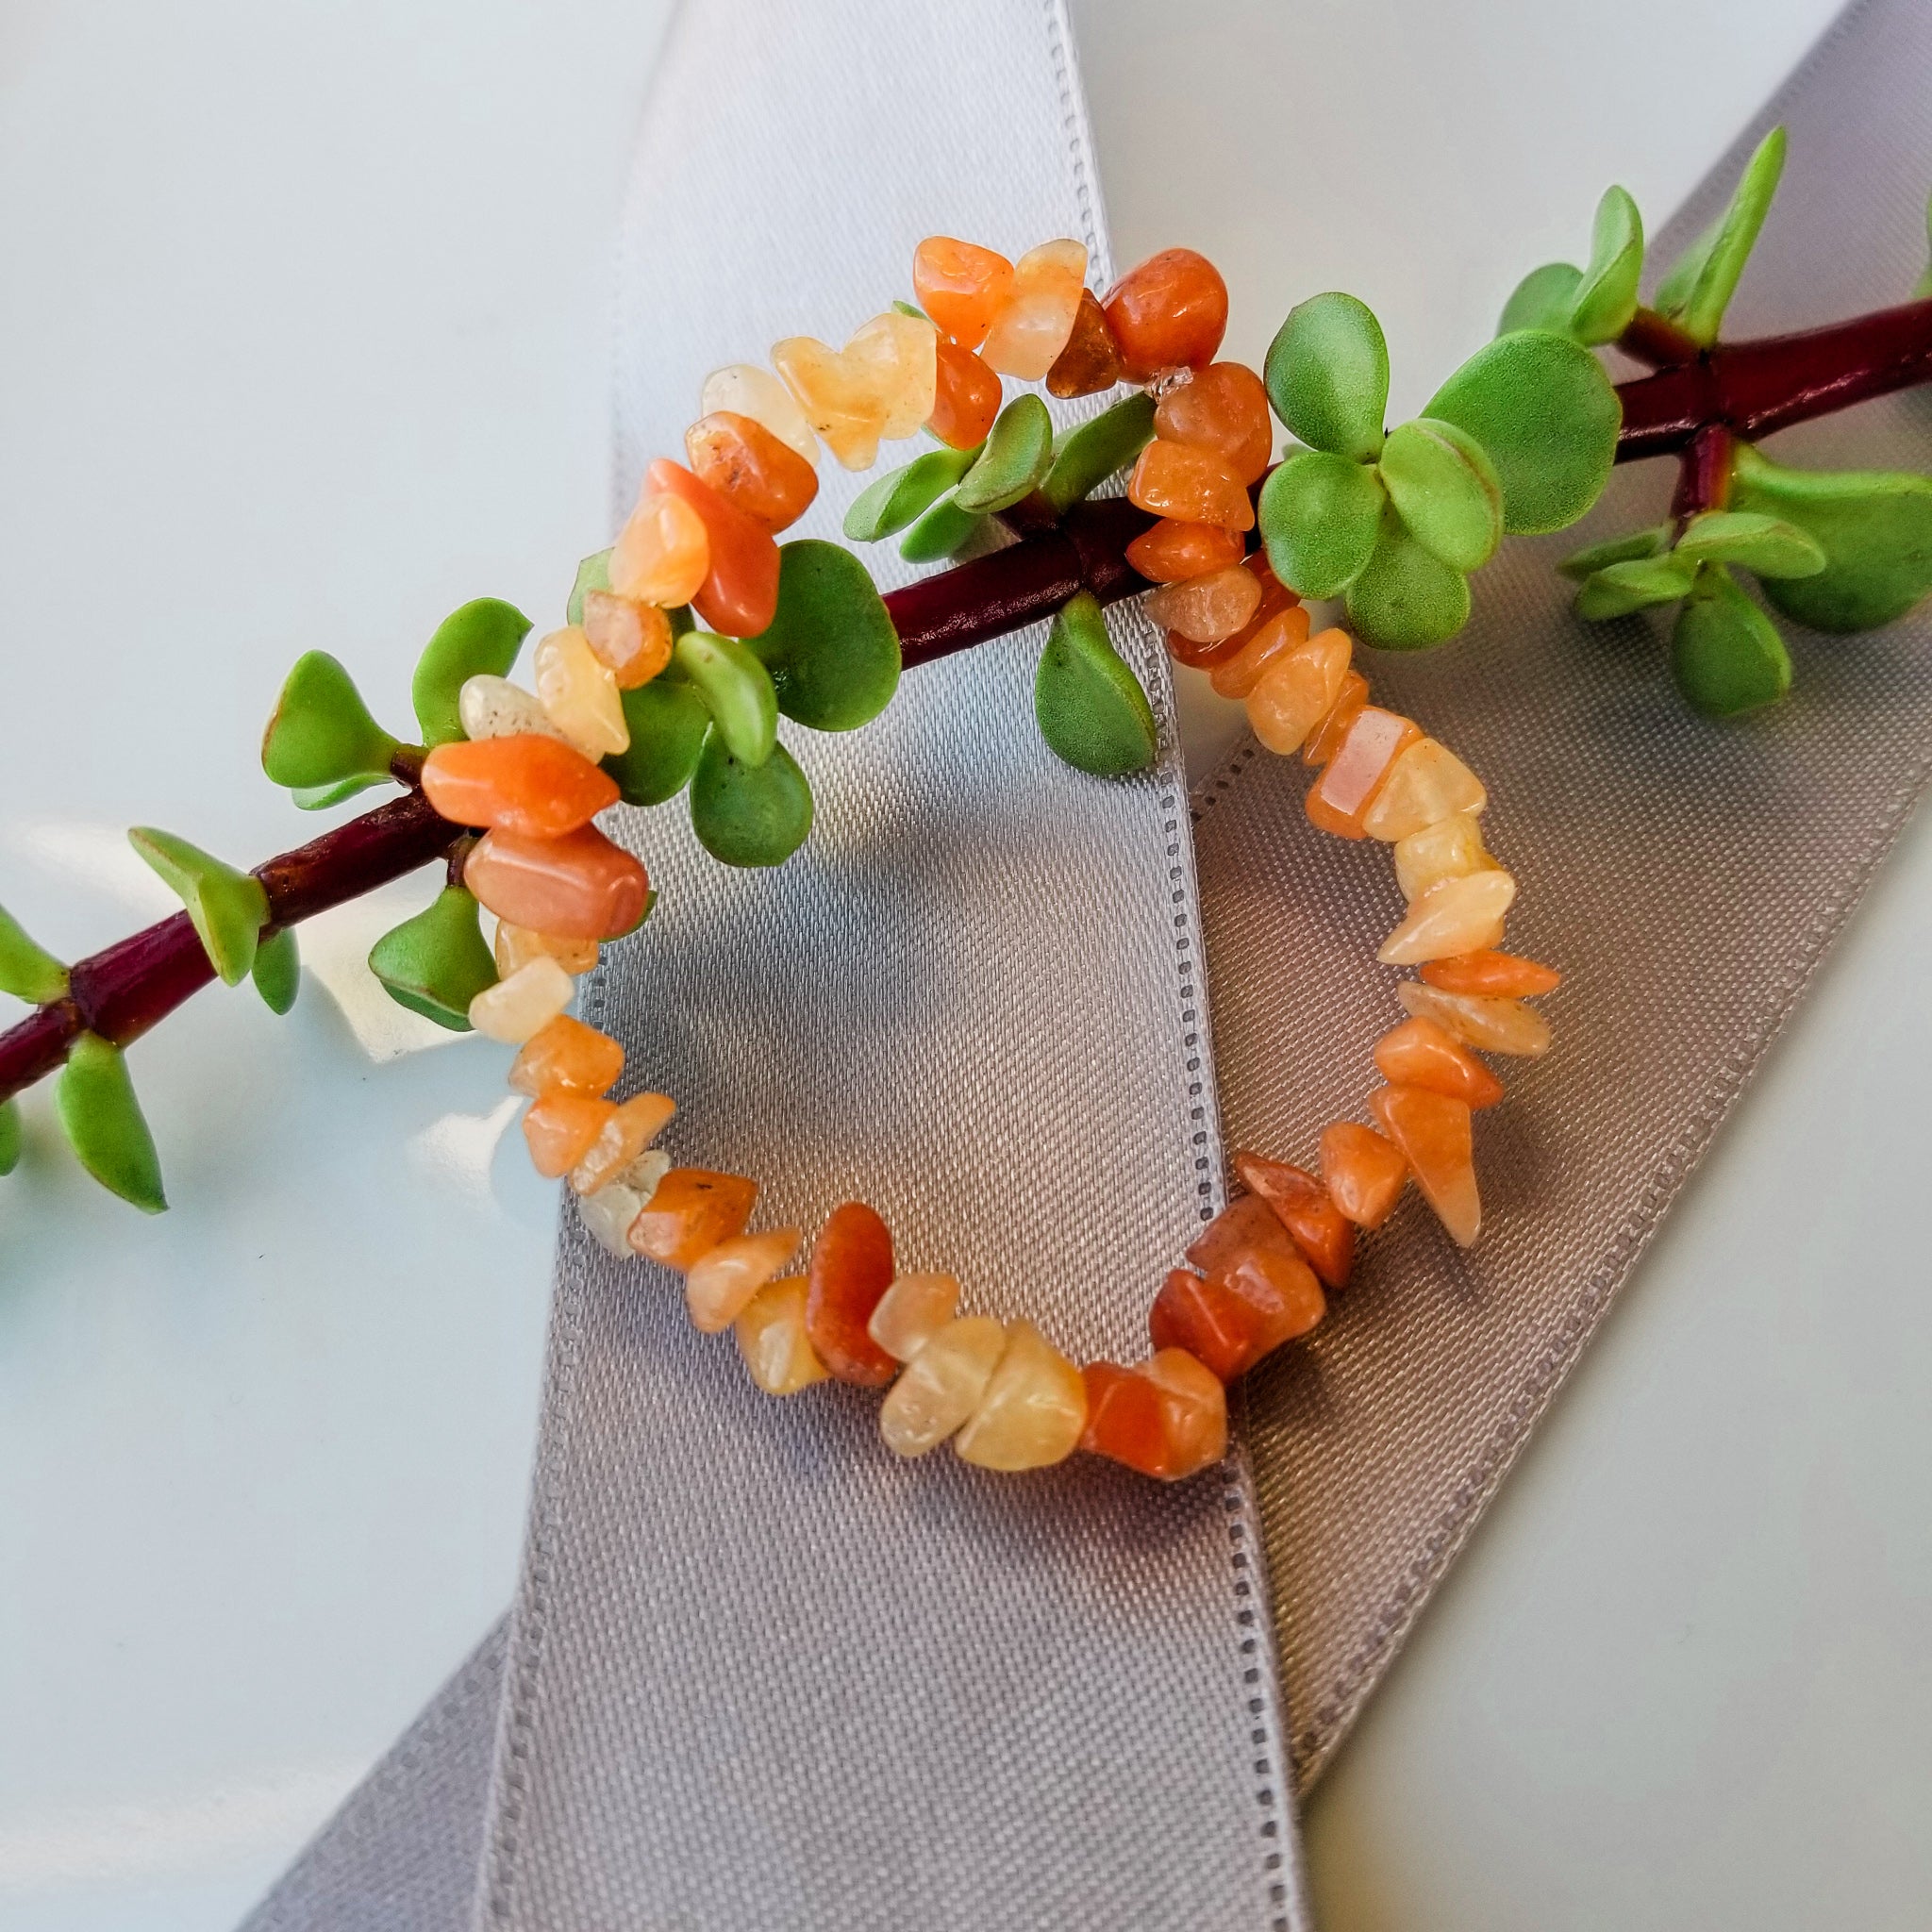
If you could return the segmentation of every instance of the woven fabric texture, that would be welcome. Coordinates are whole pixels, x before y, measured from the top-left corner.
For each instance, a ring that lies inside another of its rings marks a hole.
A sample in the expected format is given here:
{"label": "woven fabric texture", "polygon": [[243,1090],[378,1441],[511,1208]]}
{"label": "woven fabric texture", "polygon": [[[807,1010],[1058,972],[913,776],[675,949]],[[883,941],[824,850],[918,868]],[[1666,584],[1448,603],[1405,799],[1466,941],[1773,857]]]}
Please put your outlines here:
{"label": "woven fabric texture", "polygon": [[[1524,885],[1509,943],[1565,968],[1566,985],[1547,1002],[1557,1045],[1542,1062],[1500,1062],[1509,1100],[1478,1119],[1477,1159],[1488,1216],[1481,1242],[1465,1255],[1413,1204],[1389,1226],[1312,1346],[1284,1351],[1254,1379],[1249,1403],[1297,1770],[1306,1785],[1342,1738],[1906,820],[1932,762],[1932,618],[1924,609],[1874,635],[1834,639],[1788,625],[1797,679],[1786,705],[1744,722],[1707,723],[1688,712],[1667,675],[1667,625],[1645,615],[1593,627],[1575,619],[1554,562],[1584,543],[1659,521],[1675,470],[1665,460],[1623,469],[1586,525],[1543,540],[1514,540],[1476,581],[1474,624],[1438,654],[1377,654],[1368,670],[1379,701],[1414,716],[1492,780],[1485,837]],[[1374,1081],[1370,1043],[1400,1015],[1373,952],[1402,907],[1385,851],[1325,839],[1305,821],[1306,768],[1247,745],[1201,791],[1196,838],[1227,1139],[1297,1158],[1329,1118],[1356,1113]],[[1790,131],[1786,178],[1725,324],[1729,337],[1784,332],[1906,300],[1925,265],[1924,193],[1932,176],[1932,11],[1911,0],[1872,0],[1845,15],[1661,237],[1664,260],[1719,212],[1751,147],[1775,121]],[[1824,468],[1927,468],[1932,399],[1910,391],[1771,439],[1777,458]]]}

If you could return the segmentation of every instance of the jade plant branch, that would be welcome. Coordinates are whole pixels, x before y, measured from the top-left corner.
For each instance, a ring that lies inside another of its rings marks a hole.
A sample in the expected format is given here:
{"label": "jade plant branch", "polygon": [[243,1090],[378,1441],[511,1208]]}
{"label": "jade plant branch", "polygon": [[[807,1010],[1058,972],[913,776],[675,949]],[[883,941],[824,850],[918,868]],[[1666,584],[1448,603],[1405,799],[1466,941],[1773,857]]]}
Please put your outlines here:
{"label": "jade plant branch", "polygon": [[[1616,455],[1618,462],[1666,455],[1684,457],[1678,514],[1718,501],[1730,445],[1932,379],[1932,300],[1924,300],[1808,331],[1700,349],[1671,323],[1641,308],[1619,346],[1656,372],[1618,386],[1623,416]],[[1056,526],[1032,530],[1010,546],[891,592],[885,600],[909,668],[1050,618],[1082,589],[1107,604],[1147,587],[1124,558],[1126,546],[1155,520],[1123,498],[1080,503]],[[66,996],[41,1008],[0,1037],[0,1103],[56,1070],[83,1031],[122,1046],[140,1037],[215,975],[199,938],[183,911],[75,964]],[[287,927],[419,869],[469,837],[433,811],[417,785],[419,759],[406,749],[391,769],[407,793],[256,868],[269,905],[268,929]]]}

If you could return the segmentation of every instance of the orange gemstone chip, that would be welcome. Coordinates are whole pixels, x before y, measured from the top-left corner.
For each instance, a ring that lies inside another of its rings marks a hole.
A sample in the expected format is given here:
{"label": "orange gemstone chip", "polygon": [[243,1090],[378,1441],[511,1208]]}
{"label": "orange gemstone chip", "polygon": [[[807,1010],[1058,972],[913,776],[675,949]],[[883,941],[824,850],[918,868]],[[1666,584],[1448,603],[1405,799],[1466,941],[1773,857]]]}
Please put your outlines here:
{"label": "orange gemstone chip", "polygon": [[950,237],[933,236],[920,242],[913,258],[914,298],[942,334],[966,350],[976,350],[984,341],[993,322],[1013,295],[1015,279],[1013,263],[994,251]]}
{"label": "orange gemstone chip", "polygon": [[525,1112],[522,1126],[534,1166],[545,1178],[558,1178],[573,1168],[593,1142],[616,1109],[611,1102],[589,1094],[559,1089],[541,1094]]}
{"label": "orange gemstone chip", "polygon": [[1474,1242],[1481,1226],[1481,1206],[1474,1170],[1470,1107],[1459,1100],[1414,1087],[1388,1086],[1374,1091],[1369,1105],[1387,1135],[1399,1147],[1426,1200],[1452,1237],[1464,1248]]}
{"label": "orange gemstone chip", "polygon": [[1133,504],[1158,516],[1214,525],[1241,533],[1253,527],[1256,515],[1245,487],[1224,462],[1209,452],[1158,439],[1144,446],[1131,475],[1127,493]]}
{"label": "orange gemstone chip", "polygon": [[758,421],[734,411],[717,410],[704,416],[686,430],[685,444],[690,465],[696,476],[771,533],[784,530],[803,514],[818,493],[816,467]]}
{"label": "orange gemstone chip", "polygon": [[1213,525],[1162,519],[1126,546],[1125,559],[1139,575],[1159,584],[1185,581],[1242,562],[1242,546],[1240,535]]}
{"label": "orange gemstone chip", "polygon": [[536,1033],[519,1051],[509,1070],[508,1084],[513,1090],[535,1097],[557,1089],[595,1096],[603,1096],[621,1075],[625,1056],[621,1044],[602,1032],[568,1015],[558,1015]]}
{"label": "orange gemstone chip", "polygon": [[864,1386],[884,1386],[898,1373],[898,1362],[872,1338],[868,1326],[874,1311],[894,1281],[892,1236],[880,1216],[864,1203],[849,1202],[833,1210],[814,1248],[808,1274],[807,1329],[814,1350],[835,1377]]}
{"label": "orange gemstone chip", "polygon": [[1163,370],[1178,366],[1200,368],[1211,362],[1224,334],[1228,311],[1228,293],[1221,275],[1207,258],[1191,249],[1176,248],[1160,251],[1125,273],[1104,296],[1102,306],[1120,352],[1124,377],[1135,382],[1147,382]]}
{"label": "orange gemstone chip", "polygon": [[1559,972],[1531,959],[1490,950],[1432,960],[1423,965],[1419,974],[1424,982],[1448,993],[1509,998],[1533,997],[1552,991],[1562,982]]}
{"label": "orange gemstone chip", "polygon": [[691,599],[703,624],[720,634],[741,638],[758,635],[769,627],[776,611],[780,555],[769,528],[688,469],[666,458],[657,458],[647,468],[646,490],[683,501],[702,520],[708,541],[707,574]]}
{"label": "orange gemstone chip", "polygon": [[1226,1407],[1224,1383],[1206,1365],[1181,1348],[1162,1350],[1149,1361],[1130,1369],[1101,1360],[1083,1369],[1089,1409],[1080,1446],[1151,1476],[1169,1481],[1182,1479],[1220,1460],[1226,1448]]}
{"label": "orange gemstone chip", "polygon": [[618,802],[618,786],[602,769],[561,740],[532,734],[443,743],[431,750],[421,772],[424,793],[439,814],[458,824],[500,829],[539,839],[558,838],[585,824],[598,812]]}
{"label": "orange gemstone chip", "polygon": [[504,921],[560,939],[598,940],[619,937],[634,928],[645,912],[650,889],[643,866],[588,824],[558,839],[541,839],[493,829],[469,853],[463,881],[478,901]]}
{"label": "orange gemstone chip", "polygon": [[1003,398],[1001,378],[977,354],[942,340],[938,344],[934,409],[926,426],[939,441],[954,449],[974,449],[984,441],[998,415]]}
{"label": "orange gemstone chip", "polygon": [[1356,714],[1346,735],[1307,797],[1307,815],[1318,827],[1343,838],[1358,840],[1366,836],[1364,817],[1396,756],[1422,736],[1419,729],[1408,718],[1365,704]]}
{"label": "orange gemstone chip", "polygon": [[1094,294],[1083,288],[1069,339],[1045,376],[1045,386],[1051,395],[1065,399],[1108,391],[1120,380],[1122,362],[1105,314]]}
{"label": "orange gemstone chip", "polygon": [[1234,1156],[1235,1170],[1246,1188],[1270,1206],[1327,1289],[1340,1289],[1347,1282],[1354,1257],[1355,1229],[1317,1177],[1297,1167],[1241,1150]]}
{"label": "orange gemstone chip", "polygon": [[611,674],[619,690],[636,689],[658,675],[670,661],[673,641],[669,619],[663,608],[596,589],[585,593],[583,629],[592,654]]}
{"label": "orange gemstone chip", "polygon": [[1407,1164],[1397,1145],[1374,1129],[1356,1122],[1338,1122],[1325,1128],[1320,1141],[1320,1167],[1324,1185],[1340,1211],[1358,1226],[1373,1230],[1384,1222],[1399,1201],[1408,1176]]}
{"label": "orange gemstone chip", "polygon": [[1197,371],[1191,379],[1171,390],[1158,405],[1155,417],[1156,435],[1172,441],[1207,450],[1220,458],[1244,485],[1255,483],[1267,469],[1273,446],[1273,421],[1266,391],[1260,376],[1243,364],[1218,361]]}
{"label": "orange gemstone chip", "polygon": [[635,1252],[671,1267],[687,1271],[720,1243],[743,1232],[758,1191],[755,1181],[731,1174],[676,1167],[665,1174],[629,1228],[628,1240]]}
{"label": "orange gemstone chip", "polygon": [[1376,1067],[1391,1085],[1418,1087],[1462,1101],[1473,1109],[1486,1108],[1503,1099],[1505,1090],[1492,1074],[1438,1024],[1418,1015],[1405,1021],[1376,1041],[1374,1056]]}

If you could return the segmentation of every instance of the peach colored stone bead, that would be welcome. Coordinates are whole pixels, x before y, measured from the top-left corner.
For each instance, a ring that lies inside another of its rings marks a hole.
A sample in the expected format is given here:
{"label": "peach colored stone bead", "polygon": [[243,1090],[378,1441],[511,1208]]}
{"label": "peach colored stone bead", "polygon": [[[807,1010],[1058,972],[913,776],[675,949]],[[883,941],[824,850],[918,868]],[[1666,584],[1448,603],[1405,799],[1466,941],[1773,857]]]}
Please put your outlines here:
{"label": "peach colored stone bead", "polygon": [[1481,1230],[1481,1205],[1474,1170],[1470,1108],[1464,1102],[1421,1089],[1390,1085],[1374,1091],[1369,1105],[1388,1137],[1399,1148],[1425,1199],[1453,1238],[1463,1247],[1472,1245]]}
{"label": "peach colored stone bead", "polygon": [[617,783],[571,745],[547,736],[534,734],[443,743],[429,751],[420,778],[425,795],[441,816],[463,826],[506,829],[535,837],[557,837],[573,830],[618,800]]}
{"label": "peach colored stone bead", "polygon": [[[1181,582],[1243,563],[1242,542],[1238,534],[1212,525],[1163,519],[1126,546],[1125,559],[1139,575],[1158,584]],[[1261,588],[1257,581],[1257,609],[1260,603]]]}
{"label": "peach colored stone bead", "polygon": [[772,362],[798,403],[809,425],[841,465],[848,470],[864,470],[875,461],[885,422],[885,408],[868,372],[815,338],[799,337],[782,340],[772,348]]}
{"label": "peach colored stone bead", "polygon": [[1004,396],[1000,377],[976,354],[942,340],[937,348],[935,404],[926,426],[941,442],[954,449],[975,449],[984,441],[999,413]]}
{"label": "peach colored stone bead", "polygon": [[1113,389],[1121,375],[1120,358],[1104,312],[1095,297],[1083,287],[1071,331],[1065,344],[1045,375],[1045,388],[1053,396],[1066,400]]}
{"label": "peach colored stone bead", "polygon": [[1156,436],[1214,454],[1244,486],[1256,482],[1268,468],[1273,446],[1273,423],[1267,392],[1260,377],[1243,364],[1218,361],[1194,373],[1192,378],[1169,390],[1157,407],[1155,421]]}
{"label": "peach colored stone bead", "polygon": [[1237,564],[1202,575],[1162,586],[1148,594],[1144,607],[1149,620],[1196,642],[1214,643],[1244,628],[1258,605],[1261,591],[1253,575]]}
{"label": "peach colored stone bead", "polygon": [[1010,1325],[1007,1344],[975,1410],[953,1441],[961,1459],[993,1471],[1015,1472],[1048,1466],[1068,1457],[1078,1444],[1088,1414],[1085,1384],[1078,1369],[1048,1342],[1032,1323],[1023,1320]]}
{"label": "peach colored stone bead", "polygon": [[482,673],[466,679],[458,694],[458,718],[466,737],[472,741],[521,735],[544,735],[567,743],[564,734],[552,722],[534,694],[499,676]]}
{"label": "peach colored stone bead", "polygon": [[1269,751],[1281,756],[1291,755],[1332,707],[1349,669],[1351,641],[1339,628],[1331,628],[1272,659],[1245,699],[1246,713],[1257,737]]}
{"label": "peach colored stone bead", "polygon": [[706,415],[721,412],[738,414],[759,424],[816,469],[819,452],[817,440],[794,395],[775,375],[756,365],[739,364],[721,368],[708,376],[701,391],[700,412]]}
{"label": "peach colored stone bead", "polygon": [[1208,452],[1157,439],[1142,448],[1130,477],[1127,493],[1134,505],[1156,515],[1215,525],[1242,533],[1254,526],[1254,507],[1243,485],[1227,466]]}
{"label": "peach colored stone bead", "polygon": [[1271,620],[1300,602],[1294,593],[1282,587],[1271,569],[1262,551],[1257,550],[1243,558],[1242,567],[1255,576],[1261,589],[1261,597],[1255,615],[1243,630],[1215,645],[1200,645],[1170,634],[1167,642],[1171,654],[1177,662],[1212,673],[1236,658]]}
{"label": "peach colored stone bead", "polygon": [[870,1337],[884,1352],[901,1363],[912,1361],[928,1340],[956,1316],[961,1291],[958,1278],[943,1273],[927,1273],[898,1276],[874,1309],[867,1325]]}
{"label": "peach colored stone bead", "polygon": [[[1228,1290],[1253,1307],[1258,1322],[1255,1339],[1261,1355],[1313,1327],[1322,1319],[1325,1303],[1318,1281],[1278,1216],[1263,1199],[1248,1194],[1232,1202],[1187,1249],[1187,1259],[1213,1282]],[[1156,1346],[1166,1345],[1157,1335]]]}
{"label": "peach colored stone bead", "polygon": [[630,1228],[629,1239],[635,1253],[685,1272],[722,1242],[741,1234],[750,1217],[758,1191],[756,1182],[737,1174],[687,1168],[674,1168],[665,1173]]}
{"label": "peach colored stone bead", "polygon": [[1225,1453],[1227,1427],[1224,1386],[1212,1371],[1184,1349],[1164,1349],[1135,1369],[1106,1362],[1089,1363],[1082,1372],[1088,1398],[1088,1418],[1079,1446],[1160,1480],[1180,1480],[1218,1462]]}
{"label": "peach colored stone bead", "polygon": [[525,1111],[521,1126],[536,1171],[547,1178],[558,1178],[569,1171],[592,1142],[615,1108],[608,1100],[558,1089],[537,1098]]}
{"label": "peach colored stone bead", "polygon": [[880,1412],[881,1434],[888,1447],[900,1457],[917,1457],[941,1444],[965,1424],[977,1408],[1008,1341],[1006,1331],[999,1322],[981,1315],[952,1319],[928,1340],[885,1396]]}
{"label": "peach colored stone bead", "polygon": [[1491,950],[1482,950],[1425,963],[1421,970],[1421,977],[1426,983],[1446,992],[1500,997],[1533,997],[1552,991],[1561,983],[1561,974],[1554,969],[1534,960]]}
{"label": "peach colored stone bead", "polygon": [[758,421],[735,411],[720,410],[704,416],[685,432],[685,447],[691,470],[704,482],[772,533],[781,531],[798,520],[817,495],[818,480],[815,466]]}
{"label": "peach colored stone bead", "polygon": [[1210,671],[1210,683],[1218,695],[1244,700],[1253,691],[1271,665],[1309,641],[1309,618],[1307,610],[1297,603],[1284,607],[1257,629],[1252,631],[1242,650]]}
{"label": "peach colored stone bead", "polygon": [[627,1239],[629,1224],[642,1207],[644,1195],[623,1182],[613,1182],[591,1195],[578,1200],[578,1217],[599,1245],[607,1252],[622,1259],[629,1259],[632,1254]]}
{"label": "peach colored stone bead", "polygon": [[540,953],[552,955],[571,974],[579,974],[596,966],[600,949],[597,941],[544,934],[500,920],[493,940],[493,953],[499,977],[507,977]]}
{"label": "peach colored stone bead", "polygon": [[1305,742],[1302,755],[1306,765],[1318,768],[1326,765],[1345,740],[1357,717],[1367,703],[1369,689],[1366,678],[1352,669],[1344,677],[1341,689],[1333,707]]}
{"label": "peach colored stone bead", "polygon": [[629,742],[628,726],[614,676],[594,654],[581,626],[571,625],[550,633],[538,644],[534,658],[534,678],[538,697],[548,716],[573,745],[593,759],[626,750]]}
{"label": "peach colored stone bead", "polygon": [[808,1269],[808,1325],[813,1346],[832,1374],[861,1386],[883,1386],[897,1373],[896,1360],[871,1337],[867,1324],[893,1282],[895,1272],[891,1236],[882,1218],[865,1203],[846,1202],[832,1211],[815,1244]]}
{"label": "peach colored stone bead", "polygon": [[1423,1088],[1463,1101],[1474,1111],[1492,1106],[1504,1097],[1504,1089],[1494,1075],[1434,1021],[1411,1016],[1378,1040],[1373,1054],[1377,1069],[1390,1084]]}
{"label": "peach colored stone bead", "polygon": [[1353,1122],[1337,1122],[1325,1128],[1320,1140],[1319,1163],[1324,1184],[1340,1212],[1358,1226],[1371,1230],[1380,1225],[1397,1205],[1407,1180],[1407,1164],[1395,1144],[1371,1127]]}
{"label": "peach colored stone bead", "polygon": [[847,341],[844,355],[869,373],[884,411],[883,438],[898,441],[916,434],[932,413],[936,399],[938,330],[929,320],[889,309],[867,322]]}
{"label": "peach colored stone bead", "polygon": [[744,1362],[755,1385],[769,1395],[789,1395],[827,1378],[827,1371],[815,1356],[805,1329],[806,1283],[800,1276],[770,1283],[757,1291],[734,1323],[734,1332]]}
{"label": "peach colored stone bead", "polygon": [[753,1234],[740,1235],[721,1242],[694,1264],[686,1278],[686,1300],[692,1324],[703,1333],[720,1333],[736,1322],[755,1295],[791,1261],[803,1237],[798,1227],[785,1227]]}
{"label": "peach colored stone bead", "polygon": [[1079,308],[1087,268],[1087,249],[1077,242],[1058,239],[1028,251],[1015,263],[1013,295],[997,314],[979,353],[992,370],[1024,381],[1038,381],[1045,377],[1068,342]]}
{"label": "peach colored stone bead", "polygon": [[508,1084],[514,1091],[535,1097],[552,1090],[564,1090],[602,1097],[622,1074],[625,1057],[622,1045],[602,1031],[561,1012],[532,1035],[517,1055],[508,1073]]}
{"label": "peach colored stone bead", "polygon": [[469,853],[463,882],[483,906],[508,923],[562,939],[597,940],[619,937],[632,930],[645,914],[650,887],[643,866],[590,824],[556,840],[538,840],[492,830]]}
{"label": "peach colored stone bead", "polygon": [[701,518],[708,535],[708,571],[690,601],[703,623],[715,633],[739,638],[758,635],[769,627],[776,609],[780,563],[778,548],[769,530],[717,492],[683,466],[660,458],[647,467],[647,489],[683,500]]}
{"label": "peach colored stone bead", "polygon": [[1551,1045],[1551,1028],[1541,1013],[1516,1000],[1448,993],[1415,980],[1399,981],[1395,993],[1407,1012],[1432,1020],[1457,1040],[1481,1051],[1523,1058],[1540,1058]]}
{"label": "peach colored stone bead", "polygon": [[620,691],[639,688],[658,675],[670,662],[674,641],[669,619],[664,609],[598,589],[585,592],[583,628],[593,654],[609,670]]}
{"label": "peach colored stone bead", "polygon": [[1480,780],[1445,746],[1426,735],[1405,750],[1391,767],[1387,779],[1363,823],[1369,837],[1391,843],[1455,815],[1479,815],[1487,804],[1487,791]]}
{"label": "peach colored stone bead", "polygon": [[1406,898],[1413,902],[1440,882],[1487,869],[1495,863],[1484,847],[1479,823],[1472,815],[1455,814],[1395,841],[1393,853],[1398,883]]}
{"label": "peach colored stone bead", "polygon": [[708,538],[705,524],[693,507],[675,494],[667,494],[647,485],[619,534],[608,563],[611,591],[638,602],[668,608],[687,605],[706,579],[709,567]]}
{"label": "peach colored stone bead", "polygon": [[1326,1288],[1339,1289],[1345,1285],[1352,1269],[1355,1241],[1353,1225],[1341,1212],[1319,1179],[1303,1169],[1241,1150],[1234,1157],[1235,1170],[1245,1187],[1271,1208]]}
{"label": "peach colored stone bead", "polygon": [[1364,816],[1395,758],[1421,736],[1418,728],[1409,719],[1366,704],[1356,715],[1348,732],[1306,799],[1307,815],[1319,827],[1345,839],[1362,839]]}
{"label": "peach colored stone bead", "polygon": [[1177,248],[1162,250],[1126,272],[1103,297],[1103,307],[1120,350],[1124,374],[1128,380],[1145,383],[1169,367],[1185,366],[1198,369],[1211,362],[1224,334],[1228,310],[1227,291],[1221,275],[1208,259],[1191,249]]}
{"label": "peach colored stone bead", "polygon": [[1014,264],[995,251],[950,237],[933,236],[923,240],[915,250],[912,275],[915,300],[950,341],[968,351],[978,350],[997,316],[1011,299],[1015,283]]}
{"label": "peach colored stone bead", "polygon": [[674,1116],[676,1105],[666,1095],[643,1092],[619,1105],[601,1128],[597,1138],[574,1165],[568,1179],[573,1191],[580,1195],[591,1194],[630,1168]]}
{"label": "peach colored stone bead", "polygon": [[1498,867],[1440,881],[1411,903],[1409,911],[1378,950],[1377,958],[1384,964],[1412,964],[1490,947],[1501,937],[1504,918],[1516,894],[1516,882],[1509,873]]}
{"label": "peach colored stone bead", "polygon": [[574,996],[575,983],[558,961],[547,955],[533,958],[511,974],[478,992],[472,1001],[467,1013],[473,1029],[498,1042],[522,1045],[564,1010]]}

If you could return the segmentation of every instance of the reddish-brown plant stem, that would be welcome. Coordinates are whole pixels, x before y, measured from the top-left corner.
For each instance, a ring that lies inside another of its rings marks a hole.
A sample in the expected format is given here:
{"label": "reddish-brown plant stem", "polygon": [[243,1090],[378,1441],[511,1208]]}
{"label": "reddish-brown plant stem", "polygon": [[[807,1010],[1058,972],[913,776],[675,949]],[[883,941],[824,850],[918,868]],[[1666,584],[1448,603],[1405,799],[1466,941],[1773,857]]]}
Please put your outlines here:
{"label": "reddish-brown plant stem", "polygon": [[1680,534],[1690,519],[1701,512],[1723,509],[1729,496],[1731,462],[1736,439],[1721,424],[1706,425],[1678,457],[1679,472],[1670,513]]}

